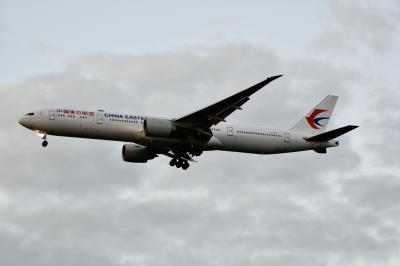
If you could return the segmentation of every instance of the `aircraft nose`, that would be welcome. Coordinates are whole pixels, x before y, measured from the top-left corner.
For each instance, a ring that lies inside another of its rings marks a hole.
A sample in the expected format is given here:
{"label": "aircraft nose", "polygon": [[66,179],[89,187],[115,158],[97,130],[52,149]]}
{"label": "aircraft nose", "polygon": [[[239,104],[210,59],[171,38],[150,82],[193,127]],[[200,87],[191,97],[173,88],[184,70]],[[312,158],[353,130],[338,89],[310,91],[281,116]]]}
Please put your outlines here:
{"label": "aircraft nose", "polygon": [[18,120],[19,124],[20,124],[25,127],[27,127],[27,121],[26,117],[22,117]]}

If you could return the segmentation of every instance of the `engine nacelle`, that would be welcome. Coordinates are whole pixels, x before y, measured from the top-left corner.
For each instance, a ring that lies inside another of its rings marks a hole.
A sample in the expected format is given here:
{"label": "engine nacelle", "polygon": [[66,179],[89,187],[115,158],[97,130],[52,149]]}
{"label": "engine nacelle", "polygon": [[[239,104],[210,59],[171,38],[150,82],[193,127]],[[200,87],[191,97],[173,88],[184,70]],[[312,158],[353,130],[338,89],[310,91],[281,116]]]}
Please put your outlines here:
{"label": "engine nacelle", "polygon": [[123,160],[127,162],[144,163],[151,159],[155,158],[157,155],[149,150],[149,148],[133,144],[124,144],[122,150],[122,156]]}
{"label": "engine nacelle", "polygon": [[152,137],[166,137],[171,136],[171,135],[175,130],[176,132],[176,125],[171,121],[167,119],[151,118],[146,118],[143,125],[144,131],[145,136]]}

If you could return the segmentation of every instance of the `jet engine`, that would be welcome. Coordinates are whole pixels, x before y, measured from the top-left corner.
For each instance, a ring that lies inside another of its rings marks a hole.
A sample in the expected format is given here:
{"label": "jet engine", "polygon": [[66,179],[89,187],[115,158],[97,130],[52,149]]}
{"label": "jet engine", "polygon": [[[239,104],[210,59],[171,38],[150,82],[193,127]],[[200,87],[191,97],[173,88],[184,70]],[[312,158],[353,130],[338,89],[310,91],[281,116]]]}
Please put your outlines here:
{"label": "jet engine", "polygon": [[144,163],[156,157],[157,155],[149,150],[149,148],[133,144],[124,144],[122,150],[122,157],[124,161],[129,162],[140,163]]}
{"label": "jet engine", "polygon": [[144,131],[145,136],[152,137],[166,137],[171,136],[171,135],[175,130],[176,132],[176,126],[173,121],[167,120],[169,119],[150,118],[146,118],[143,125]]}

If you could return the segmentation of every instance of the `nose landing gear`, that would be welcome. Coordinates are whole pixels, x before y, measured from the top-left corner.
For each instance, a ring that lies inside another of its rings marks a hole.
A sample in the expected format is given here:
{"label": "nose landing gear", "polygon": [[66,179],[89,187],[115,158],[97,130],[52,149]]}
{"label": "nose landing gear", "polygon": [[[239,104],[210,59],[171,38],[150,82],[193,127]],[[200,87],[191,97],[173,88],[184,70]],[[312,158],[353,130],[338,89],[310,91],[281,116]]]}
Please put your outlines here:
{"label": "nose landing gear", "polygon": [[46,140],[47,136],[46,133],[42,138],[43,142],[42,143],[42,147],[47,147],[48,143],[47,138]]}

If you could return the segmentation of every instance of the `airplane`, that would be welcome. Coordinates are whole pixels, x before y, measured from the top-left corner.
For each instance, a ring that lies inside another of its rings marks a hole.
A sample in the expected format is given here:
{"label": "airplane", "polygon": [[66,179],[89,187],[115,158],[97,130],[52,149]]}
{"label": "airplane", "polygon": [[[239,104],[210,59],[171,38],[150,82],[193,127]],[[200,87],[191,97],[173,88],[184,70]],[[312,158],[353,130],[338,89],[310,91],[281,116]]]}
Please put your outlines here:
{"label": "airplane", "polygon": [[190,162],[195,162],[194,157],[199,156],[205,151],[211,151],[215,150],[259,154],[276,154],[312,150],[318,153],[327,153],[327,148],[339,146],[339,142],[335,139],[359,126],[349,125],[328,131],[325,131],[337,100],[338,96],[329,95],[325,98],[305,116],[300,119],[294,126],[287,130],[283,130],[227,124],[225,119],[235,111],[242,110],[242,106],[249,100],[251,95],[282,75],[275,75],[268,78],[246,89],[197,111],[175,119],[168,119],[120,113],[108,112],[103,110],[91,111],[78,109],[64,108],[44,109],[28,113],[18,120],[21,125],[32,130],[42,137],[42,147],[48,146],[47,135],[108,140],[128,142],[122,146],[122,159],[127,162],[138,163],[144,163],[160,155],[164,155],[171,158],[169,165],[187,170]]}

